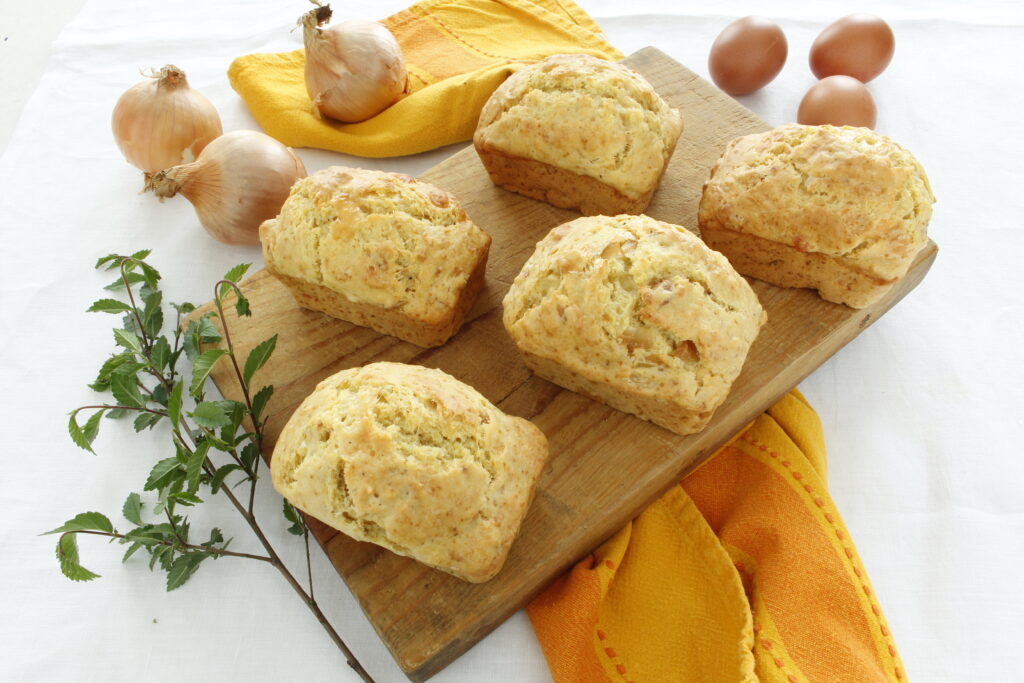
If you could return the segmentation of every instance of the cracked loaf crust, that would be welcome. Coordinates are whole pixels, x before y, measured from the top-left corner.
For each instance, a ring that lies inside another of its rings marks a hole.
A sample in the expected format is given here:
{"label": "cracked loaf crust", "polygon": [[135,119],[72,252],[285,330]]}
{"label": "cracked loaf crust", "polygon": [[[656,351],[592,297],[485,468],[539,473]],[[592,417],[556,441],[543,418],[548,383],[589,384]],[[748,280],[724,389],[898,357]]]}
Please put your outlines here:
{"label": "cracked loaf crust", "polygon": [[267,270],[285,284],[301,306],[322,312],[425,347],[440,346],[457,331],[482,286],[491,237],[472,223],[454,196],[434,186],[405,175],[337,166],[322,170],[295,183],[277,218],[264,222],[259,231]]}
{"label": "cracked loaf crust", "polygon": [[321,382],[293,414],[278,439],[271,462],[272,481],[276,489],[296,507],[357,540],[368,541],[471,582],[486,582],[500,570],[527,510],[548,452],[546,436],[529,421],[504,414],[474,389],[439,370],[398,363],[380,362],[339,372]]}
{"label": "cracked loaf crust", "polygon": [[543,378],[684,435],[701,431],[728,393],[766,316],[753,290],[722,255],[709,249],[701,240],[683,228],[642,216],[621,215],[580,218],[553,229],[539,244],[505,296],[503,322],[530,367]]}
{"label": "cracked loaf crust", "polygon": [[511,75],[492,95],[482,110],[473,143],[493,182],[509,190],[565,208],[577,208],[585,215],[631,213],[641,213],[646,209],[675,148],[683,123],[678,111],[669,107],[642,76],[622,65],[582,54],[554,55]]}
{"label": "cracked loaf crust", "polygon": [[713,248],[725,254],[738,271],[783,287],[814,287],[824,299],[860,309],[876,301],[905,273],[927,241],[926,227],[935,201],[923,168],[911,154],[887,138],[865,128],[787,124],[767,132],[740,137],[730,142],[705,183],[697,217],[703,239]]}

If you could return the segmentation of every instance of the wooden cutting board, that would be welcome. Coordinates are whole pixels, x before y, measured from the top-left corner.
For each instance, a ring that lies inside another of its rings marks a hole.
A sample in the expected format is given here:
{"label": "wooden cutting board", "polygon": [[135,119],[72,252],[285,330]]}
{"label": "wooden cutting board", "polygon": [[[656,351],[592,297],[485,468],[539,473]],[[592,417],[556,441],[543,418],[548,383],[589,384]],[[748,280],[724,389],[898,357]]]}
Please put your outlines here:
{"label": "wooden cutting board", "polygon": [[[424,680],[445,667],[537,594],[549,581],[601,543],[756,416],[877,319],[921,281],[937,254],[933,242],[922,251],[909,273],[884,299],[867,309],[855,310],[821,300],[813,291],[781,289],[755,280],[752,284],[769,316],[729,397],[703,432],[685,438],[531,376],[501,324],[501,298],[537,243],[551,228],[579,215],[493,187],[473,149],[468,147],[421,176],[458,196],[473,220],[493,236],[485,288],[461,331],[442,348],[427,350],[296,306],[286,289],[262,270],[242,284],[254,312],[250,319],[227,318],[242,358],[255,344],[278,332],[277,350],[255,381],[275,385],[265,456],[270,456],[280,430],[300,401],[324,378],[343,369],[385,359],[439,368],[471,385],[506,412],[530,419],[547,434],[552,452],[533,503],[502,572],[487,584],[469,584],[373,545],[357,542],[313,520],[314,534],[402,669],[414,681]],[[648,214],[662,220],[694,228],[702,182],[727,142],[737,136],[770,128],[750,111],[656,49],[645,48],[624,61],[645,76],[671,105],[682,110],[686,128]],[[240,398],[230,367],[222,362],[212,373],[225,398]]]}

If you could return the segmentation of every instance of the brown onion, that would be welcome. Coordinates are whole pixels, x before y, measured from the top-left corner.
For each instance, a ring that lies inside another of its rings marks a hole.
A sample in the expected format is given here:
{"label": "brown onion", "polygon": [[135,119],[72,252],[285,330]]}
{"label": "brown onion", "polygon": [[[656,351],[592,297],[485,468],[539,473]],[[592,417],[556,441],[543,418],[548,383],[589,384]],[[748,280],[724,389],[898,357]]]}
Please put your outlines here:
{"label": "brown onion", "polygon": [[166,65],[158,72],[129,89],[119,99],[112,114],[112,128],[116,143],[128,162],[147,173],[152,173],[175,165],[194,161],[209,142],[222,134],[221,121],[215,108],[205,96],[190,87],[183,71],[172,65]]}
{"label": "brown onion", "polygon": [[230,244],[259,244],[259,224],[277,215],[295,181],[306,176],[304,165],[291,149],[263,133],[252,131],[235,131],[220,136],[206,147],[195,162],[177,166],[159,172],[147,179],[146,188],[162,199],[181,193],[192,203],[204,228],[217,240]]}

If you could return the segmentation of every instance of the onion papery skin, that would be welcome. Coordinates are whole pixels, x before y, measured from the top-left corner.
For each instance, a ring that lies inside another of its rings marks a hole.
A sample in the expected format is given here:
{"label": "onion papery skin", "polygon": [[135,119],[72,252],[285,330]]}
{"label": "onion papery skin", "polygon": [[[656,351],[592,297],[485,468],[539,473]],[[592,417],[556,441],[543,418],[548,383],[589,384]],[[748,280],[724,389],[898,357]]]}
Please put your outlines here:
{"label": "onion papery skin", "polygon": [[177,165],[194,161],[209,143],[222,134],[222,124],[214,105],[200,92],[190,87],[184,73],[172,65],[166,65],[157,75],[131,87],[119,99],[112,114],[112,128],[115,140],[121,152],[129,163],[149,174]]}
{"label": "onion papery skin", "polygon": [[294,183],[307,175],[303,163],[292,150],[266,135],[255,131],[234,131],[219,137],[209,145],[195,162],[170,168],[156,174],[147,181],[146,189],[151,190],[162,199],[181,193],[192,203],[203,227],[217,240],[232,245],[259,245],[259,227],[262,222],[277,216]]}

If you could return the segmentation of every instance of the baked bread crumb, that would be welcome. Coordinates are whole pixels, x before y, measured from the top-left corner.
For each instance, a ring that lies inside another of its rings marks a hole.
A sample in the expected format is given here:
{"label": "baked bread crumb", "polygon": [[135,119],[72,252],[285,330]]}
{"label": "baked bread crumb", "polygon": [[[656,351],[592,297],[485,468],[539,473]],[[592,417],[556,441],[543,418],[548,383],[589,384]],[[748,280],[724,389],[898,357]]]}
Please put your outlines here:
{"label": "baked bread crumb", "polygon": [[529,421],[504,414],[474,389],[439,370],[398,363],[380,362],[339,372],[321,382],[293,414],[278,439],[271,462],[272,481],[276,489],[296,507],[357,540],[371,542],[471,582],[487,581],[500,571],[529,506],[548,451],[546,436]]}
{"label": "baked bread crumb", "polygon": [[493,182],[509,190],[565,208],[577,208],[585,215],[631,213],[641,213],[646,209],[675,148],[683,123],[678,111],[668,106],[644,78],[623,65],[582,54],[554,55],[518,71],[497,88],[483,108],[474,137],[474,145]]}
{"label": "baked bread crumb", "polygon": [[425,347],[440,346],[457,331],[484,283],[484,274],[491,237],[472,222],[454,196],[428,183],[401,174],[336,166],[317,172],[296,183],[277,217],[259,227],[266,269],[288,287],[300,305]]}
{"label": "baked bread crumb", "polygon": [[724,253],[739,272],[785,287],[812,287],[826,300],[861,308],[875,302],[908,270],[918,252],[925,246],[934,197],[923,168],[909,152],[885,137],[865,128],[789,124],[766,132],[740,137],[729,143],[704,185],[697,218],[703,238],[711,247]]}
{"label": "baked bread crumb", "polygon": [[742,367],[748,351],[766,317],[754,292],[723,256],[707,248],[699,238],[683,228],[643,216],[622,215],[581,218],[556,227],[540,242],[504,298],[503,322],[529,366],[543,378],[684,435],[701,431],[727,395]]}

